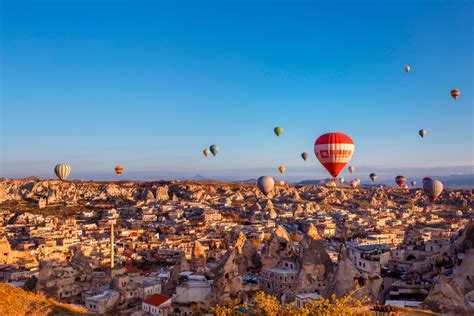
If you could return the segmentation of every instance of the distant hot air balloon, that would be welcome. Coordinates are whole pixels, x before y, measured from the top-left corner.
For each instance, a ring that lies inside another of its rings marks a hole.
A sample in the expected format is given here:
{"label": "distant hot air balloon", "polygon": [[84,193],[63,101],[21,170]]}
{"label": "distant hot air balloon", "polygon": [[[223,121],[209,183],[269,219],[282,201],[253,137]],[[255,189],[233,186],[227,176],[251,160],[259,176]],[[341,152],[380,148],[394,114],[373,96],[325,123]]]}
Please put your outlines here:
{"label": "distant hot air balloon", "polygon": [[416,185],[416,181],[412,180],[414,181],[411,181],[412,188],[413,187],[417,186]]}
{"label": "distant hot air balloon", "polygon": [[395,179],[395,181],[400,188],[403,188],[406,182],[406,177],[404,176],[397,176]]}
{"label": "distant hot air balloon", "polygon": [[423,187],[425,184],[426,183],[432,180],[430,177],[426,177],[422,179]]}
{"label": "distant hot air balloon", "polygon": [[116,166],[115,169],[115,171],[119,177],[123,172],[123,167],[121,166]]}
{"label": "distant hot air balloon", "polygon": [[341,177],[342,178],[339,178],[340,183],[343,184],[345,181],[345,179]]}
{"label": "distant hot air balloon", "polygon": [[206,158],[207,157],[210,155],[211,151],[207,148],[203,150],[203,154]]}
{"label": "distant hot air balloon", "polygon": [[350,173],[353,173],[355,171],[355,167],[353,166],[349,166],[348,169]]}
{"label": "distant hot air balloon", "polygon": [[309,156],[310,155],[306,152],[303,152],[301,155],[302,158],[305,162]]}
{"label": "distant hot air balloon", "polygon": [[369,176],[372,181],[375,181],[377,179],[377,175],[375,173],[371,173]]}
{"label": "distant hot air balloon", "polygon": [[452,90],[451,91],[451,96],[456,100],[460,95],[460,90],[458,89],[454,89]]}
{"label": "distant hot air balloon", "polygon": [[407,65],[408,66],[404,66],[406,67],[404,68],[406,72],[409,72],[411,68],[411,67]]}
{"label": "distant hot air balloon", "polygon": [[443,185],[441,181],[437,180],[429,180],[424,183],[423,188],[425,192],[432,201],[435,201],[442,192],[443,190]]}
{"label": "distant hot air balloon", "polygon": [[285,184],[286,183],[282,180],[279,181],[279,186],[284,186]]}
{"label": "distant hot air balloon", "polygon": [[362,181],[358,178],[353,179],[358,183],[358,186],[361,182]]}
{"label": "distant hot air balloon", "polygon": [[70,174],[71,170],[71,168],[68,164],[62,163],[55,166],[54,171],[56,175],[59,179],[63,181],[67,179]]}
{"label": "distant hot air balloon", "polygon": [[330,174],[335,179],[350,160],[353,154],[355,147],[352,140],[348,135],[341,133],[334,132],[321,135],[315,142],[314,147],[314,151],[317,158]]}
{"label": "distant hot air balloon", "polygon": [[420,132],[418,132],[421,137],[423,138],[427,135],[427,131],[422,129],[420,130],[418,131]]}
{"label": "distant hot air balloon", "polygon": [[263,194],[268,195],[273,189],[275,185],[275,181],[273,177],[269,176],[263,176],[257,179],[257,186]]}
{"label": "distant hot air balloon", "polygon": [[279,168],[278,169],[281,174],[283,174],[285,172],[286,168],[283,166],[279,166]]}
{"label": "distant hot air balloon", "polygon": [[274,133],[279,137],[282,133],[283,132],[283,128],[281,127],[275,127],[274,129]]}
{"label": "distant hot air balloon", "polygon": [[209,149],[213,156],[216,156],[217,155],[219,151],[219,147],[216,145],[211,145]]}
{"label": "distant hot air balloon", "polygon": [[358,182],[356,179],[354,179],[350,181],[350,184],[352,188],[356,188],[357,187],[359,183]]}

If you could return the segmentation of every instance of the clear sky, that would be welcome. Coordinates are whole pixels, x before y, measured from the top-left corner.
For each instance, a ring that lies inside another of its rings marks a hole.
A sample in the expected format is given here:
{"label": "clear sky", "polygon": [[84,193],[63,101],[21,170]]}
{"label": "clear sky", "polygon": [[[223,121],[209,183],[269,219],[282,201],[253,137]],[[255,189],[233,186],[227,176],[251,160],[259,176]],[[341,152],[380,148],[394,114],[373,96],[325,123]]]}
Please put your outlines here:
{"label": "clear sky", "polygon": [[[1,0],[1,176],[20,177],[33,175],[52,177],[55,163],[66,162],[72,166],[72,178],[112,179],[114,165],[124,165],[124,177],[150,179],[191,177],[198,174],[206,177],[234,179],[278,174],[278,165],[287,165],[286,180],[313,179],[326,176],[326,172],[313,155],[313,143],[324,132],[339,131],[351,136],[357,146],[351,164],[358,166],[359,177],[366,178],[369,171],[376,171],[383,178],[402,173],[414,176],[429,174],[473,173],[473,78],[474,6],[472,1],[224,1],[45,1]],[[222,149],[217,157],[203,158],[202,149],[216,143]],[[461,89],[461,97],[455,102],[450,95],[450,89]],[[273,133],[274,126],[282,126],[285,130],[279,139]],[[306,163],[299,156],[304,150],[312,154]],[[425,140],[418,137],[418,129],[429,131]],[[405,74],[404,65],[411,65],[412,71]]]}

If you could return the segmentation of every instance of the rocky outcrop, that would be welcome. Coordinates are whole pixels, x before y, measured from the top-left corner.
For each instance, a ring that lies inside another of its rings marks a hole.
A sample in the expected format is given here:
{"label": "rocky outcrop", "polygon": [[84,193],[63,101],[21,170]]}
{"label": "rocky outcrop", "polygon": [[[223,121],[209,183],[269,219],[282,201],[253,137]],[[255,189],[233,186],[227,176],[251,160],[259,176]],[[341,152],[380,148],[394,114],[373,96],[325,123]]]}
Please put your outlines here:
{"label": "rocky outcrop", "polygon": [[176,287],[178,283],[178,281],[180,277],[180,273],[185,271],[189,271],[191,270],[191,266],[184,253],[181,253],[180,257],[179,257],[174,265],[167,283],[164,284],[162,292],[166,295],[170,296],[176,291]]}
{"label": "rocky outcrop", "polygon": [[318,291],[322,290],[324,284],[326,279],[333,269],[333,265],[331,260],[324,247],[324,244],[316,229],[312,223],[307,233],[299,243],[299,256],[297,262],[297,266],[299,270],[298,277],[298,291],[306,293]]}
{"label": "rocky outcrop", "polygon": [[262,257],[262,263],[265,268],[272,268],[276,267],[280,264],[282,260],[287,259],[291,260],[296,259],[297,249],[291,240],[289,234],[283,226],[279,225],[275,231],[271,235],[269,239],[265,244],[261,251]]}
{"label": "rocky outcrop", "polygon": [[443,313],[455,313],[464,314],[473,311],[468,300],[456,282],[443,276],[439,276],[423,303],[423,307],[427,308],[436,312]]}
{"label": "rocky outcrop", "polygon": [[343,244],[340,249],[337,263],[337,267],[334,273],[330,277],[323,291],[323,296],[329,298],[334,294],[338,298],[351,294],[355,297],[360,299],[368,297],[373,301],[377,298],[383,280],[380,276],[376,275],[370,277],[365,274],[361,274],[349,258],[348,251],[345,245]]}
{"label": "rocky outcrop", "polygon": [[262,265],[259,255],[252,244],[241,231],[233,249],[229,250],[220,262],[216,270],[215,278],[213,284],[212,290],[207,298],[209,305],[221,304],[225,304],[231,299],[237,299],[247,301],[253,292],[258,290],[258,285],[253,283],[245,283],[242,276],[255,274],[260,271]]}
{"label": "rocky outcrop", "polygon": [[190,264],[192,270],[198,272],[204,272],[206,268],[206,255],[205,250],[201,243],[200,242],[196,240],[193,245],[192,255],[191,259]]}

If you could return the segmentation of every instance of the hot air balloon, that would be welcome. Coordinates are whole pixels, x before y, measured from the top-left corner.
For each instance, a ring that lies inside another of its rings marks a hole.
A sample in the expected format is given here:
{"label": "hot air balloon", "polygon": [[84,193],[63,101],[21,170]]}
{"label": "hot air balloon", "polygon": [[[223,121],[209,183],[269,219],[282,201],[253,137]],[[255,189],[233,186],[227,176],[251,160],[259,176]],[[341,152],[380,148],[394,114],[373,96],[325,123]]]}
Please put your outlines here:
{"label": "hot air balloon", "polygon": [[443,185],[441,181],[437,180],[428,180],[425,184],[424,182],[423,188],[425,192],[432,201],[435,201],[442,192],[443,190]]}
{"label": "hot air balloon", "polygon": [[340,183],[342,184],[346,181],[345,180],[344,178],[339,178]]}
{"label": "hot air balloon", "polygon": [[362,181],[358,178],[353,179],[358,183],[358,186],[361,182]]}
{"label": "hot air balloon", "polygon": [[268,195],[273,189],[275,185],[275,181],[273,177],[269,176],[263,176],[257,179],[257,186],[263,194]]}
{"label": "hot air balloon", "polygon": [[400,188],[403,188],[406,182],[406,177],[404,176],[397,176],[395,179],[395,181]]}
{"label": "hot air balloon", "polygon": [[286,183],[282,180],[279,181],[279,186],[284,186],[285,184]]}
{"label": "hot air balloon", "polygon": [[353,173],[355,171],[355,167],[353,166],[349,166],[348,169],[350,173]]}
{"label": "hot air balloon", "polygon": [[283,174],[285,172],[286,168],[283,166],[279,166],[279,168],[278,169],[281,174]]}
{"label": "hot air balloon", "polygon": [[411,181],[412,188],[413,187],[417,186],[416,185],[416,181]]}
{"label": "hot air balloon", "polygon": [[355,147],[352,140],[348,135],[341,133],[334,132],[321,135],[315,142],[314,147],[314,151],[317,158],[330,174],[335,179],[350,160],[353,154]]}
{"label": "hot air balloon", "polygon": [[207,148],[203,150],[203,154],[206,158],[210,155],[211,151]]}
{"label": "hot air balloon", "polygon": [[407,65],[408,66],[404,66],[406,67],[404,68],[406,72],[409,72],[411,68],[411,67]]}
{"label": "hot air balloon", "polygon": [[375,181],[377,179],[377,175],[375,173],[371,173],[369,176],[372,181]]}
{"label": "hot air balloon", "polygon": [[450,90],[452,91],[450,92],[452,97],[456,100],[460,95],[460,90],[456,89],[452,89],[454,90]]}
{"label": "hot air balloon", "polygon": [[123,172],[123,167],[121,166],[116,166],[115,169],[115,171],[119,177]]}
{"label": "hot air balloon", "polygon": [[302,158],[305,162],[309,156],[310,155],[306,152],[303,152],[301,155]]}
{"label": "hot air balloon", "polygon": [[282,133],[283,132],[283,128],[281,127],[275,127],[274,129],[274,133],[279,137]]}
{"label": "hot air balloon", "polygon": [[350,184],[352,188],[356,188],[358,185],[358,183],[356,179],[354,179],[350,181]]}
{"label": "hot air balloon", "polygon": [[216,156],[217,155],[219,151],[219,147],[216,145],[211,145],[209,149],[213,156]]}
{"label": "hot air balloon", "polygon": [[63,181],[67,179],[70,174],[71,170],[71,168],[68,164],[62,163],[55,166],[54,171],[56,175],[59,179]]}
{"label": "hot air balloon", "polygon": [[422,179],[423,186],[428,182],[432,180],[430,177],[426,177]]}
{"label": "hot air balloon", "polygon": [[421,137],[423,138],[427,135],[427,131],[422,129],[420,130],[418,131],[420,132],[418,132]]}

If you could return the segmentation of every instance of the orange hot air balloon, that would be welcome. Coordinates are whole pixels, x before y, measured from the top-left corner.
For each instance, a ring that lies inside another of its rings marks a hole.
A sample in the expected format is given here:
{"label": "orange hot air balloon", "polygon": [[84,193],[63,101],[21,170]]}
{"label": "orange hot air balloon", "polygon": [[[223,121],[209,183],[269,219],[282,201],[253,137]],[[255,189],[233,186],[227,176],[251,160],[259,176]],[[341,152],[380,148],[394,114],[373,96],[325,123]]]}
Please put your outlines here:
{"label": "orange hot air balloon", "polygon": [[285,184],[286,183],[282,180],[279,181],[279,186],[284,186]]}
{"label": "orange hot air balloon", "polygon": [[115,169],[115,171],[119,177],[123,172],[123,167],[121,166],[116,166]]}
{"label": "orange hot air balloon", "polygon": [[342,133],[334,132],[321,135],[315,142],[314,147],[314,151],[317,158],[330,174],[335,179],[350,160],[353,154],[355,147],[353,141],[348,135]]}
{"label": "orange hot air balloon", "polygon": [[452,89],[450,93],[452,97],[456,100],[460,95],[460,90],[458,89]]}
{"label": "orange hot air balloon", "polygon": [[278,169],[281,174],[283,174],[285,172],[286,168],[283,166],[279,166],[279,168]]}
{"label": "orange hot air balloon", "polygon": [[408,72],[410,71],[411,67],[407,65],[406,67],[405,65],[405,71]]}

